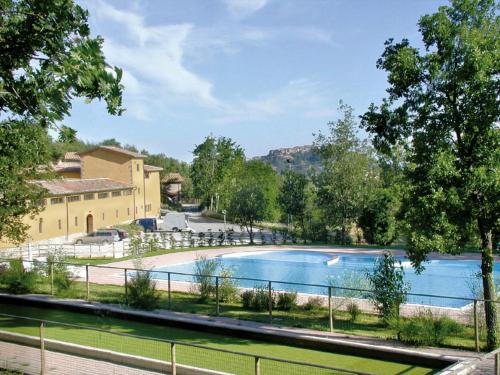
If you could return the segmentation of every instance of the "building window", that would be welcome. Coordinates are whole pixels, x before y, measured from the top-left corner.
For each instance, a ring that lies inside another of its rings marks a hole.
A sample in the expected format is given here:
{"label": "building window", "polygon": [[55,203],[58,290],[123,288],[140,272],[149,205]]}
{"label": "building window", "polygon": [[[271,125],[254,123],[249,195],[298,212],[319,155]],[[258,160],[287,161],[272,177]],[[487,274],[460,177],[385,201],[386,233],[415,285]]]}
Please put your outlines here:
{"label": "building window", "polygon": [[117,219],[118,217],[118,212],[120,211],[116,210],[115,211],[115,215]]}
{"label": "building window", "polygon": [[59,218],[58,223],[58,229],[61,230],[62,228],[62,222]]}
{"label": "building window", "polygon": [[43,220],[41,217],[39,220],[38,226],[39,226],[38,230],[39,228],[39,233],[42,233],[43,231]]}
{"label": "building window", "polygon": [[45,207],[47,205],[47,201],[46,199],[42,199],[39,201],[39,205],[42,207]]}
{"label": "building window", "polygon": [[121,196],[121,191],[113,191],[112,193],[112,197],[117,197]]}
{"label": "building window", "polygon": [[78,226],[78,218],[76,215],[74,219],[75,226]]}
{"label": "building window", "polygon": [[78,195],[74,195],[76,196],[71,196],[67,197],[67,201],[69,202],[73,202],[80,201],[81,197]]}
{"label": "building window", "polygon": [[148,172],[145,173],[145,178],[148,179],[150,178],[148,177],[150,177]]}
{"label": "building window", "polygon": [[55,198],[51,198],[51,200],[50,200],[52,205],[59,204],[65,203],[64,202],[64,198],[62,197],[59,197]]}
{"label": "building window", "polygon": [[127,196],[132,195],[132,190],[125,190],[123,193],[123,195]]}
{"label": "building window", "polygon": [[109,197],[109,193],[108,192],[104,192],[102,193],[98,193],[98,199],[102,199],[107,198]]}
{"label": "building window", "polygon": [[130,208],[127,208],[127,216],[130,216]]}
{"label": "building window", "polygon": [[136,169],[138,173],[140,171],[140,167],[138,162],[136,165]]}
{"label": "building window", "polygon": [[105,214],[103,212],[102,214],[102,220],[106,219],[105,218]]}
{"label": "building window", "polygon": [[151,211],[151,208],[152,210],[151,204],[147,204],[145,207],[145,211],[147,212]]}
{"label": "building window", "polygon": [[95,194],[93,193],[88,193],[90,194],[85,194],[84,196],[84,200],[91,200],[95,199]]}

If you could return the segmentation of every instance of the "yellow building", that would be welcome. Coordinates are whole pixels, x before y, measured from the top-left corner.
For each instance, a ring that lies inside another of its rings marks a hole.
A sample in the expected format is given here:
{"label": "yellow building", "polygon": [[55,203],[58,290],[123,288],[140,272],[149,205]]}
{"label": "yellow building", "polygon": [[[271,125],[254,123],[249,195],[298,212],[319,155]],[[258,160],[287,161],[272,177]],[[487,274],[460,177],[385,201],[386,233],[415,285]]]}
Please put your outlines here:
{"label": "yellow building", "polygon": [[[69,159],[65,155],[65,161],[55,164],[54,168],[61,177],[61,179],[32,181],[47,190],[48,196],[43,202],[44,208],[42,212],[33,218],[27,217],[24,221],[29,225],[28,240],[34,242],[49,240],[61,241],[102,228],[122,223],[128,223],[135,219],[147,217],[158,217],[160,210],[160,168],[144,164],[144,155],[111,146],[101,146],[76,155]],[[4,243],[3,247],[10,246]]]}

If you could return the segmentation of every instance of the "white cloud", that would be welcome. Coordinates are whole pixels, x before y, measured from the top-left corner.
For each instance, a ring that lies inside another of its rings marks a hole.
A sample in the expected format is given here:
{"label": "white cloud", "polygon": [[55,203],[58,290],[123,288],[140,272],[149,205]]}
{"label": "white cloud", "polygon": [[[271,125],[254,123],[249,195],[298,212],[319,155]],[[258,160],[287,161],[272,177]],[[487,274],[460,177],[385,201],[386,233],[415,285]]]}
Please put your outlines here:
{"label": "white cloud", "polygon": [[[148,96],[157,101],[189,100],[207,107],[217,107],[219,103],[212,93],[213,87],[210,82],[186,68],[183,61],[185,43],[193,28],[192,24],[179,24],[152,26],[146,25],[143,17],[138,14],[118,9],[102,1],[96,1],[94,13],[99,20],[105,20],[109,23],[115,23],[121,33],[116,35],[112,33],[106,36],[103,50],[110,63],[121,67],[124,71],[123,82],[126,88],[124,101],[131,114],[140,113],[136,111],[131,111],[131,107],[148,106]],[[146,119],[144,108],[137,118]]]}
{"label": "white cloud", "polygon": [[334,112],[334,107],[327,99],[329,96],[323,86],[318,82],[305,79],[297,79],[289,82],[282,87],[253,99],[240,99],[231,104],[226,106],[223,113],[215,118],[213,122],[220,123],[233,123],[265,121],[285,115],[306,118],[313,118],[324,119],[330,117]]}
{"label": "white cloud", "polygon": [[268,4],[268,0],[224,0],[225,3],[229,11],[233,16],[240,17],[245,17],[250,15],[256,12]]}

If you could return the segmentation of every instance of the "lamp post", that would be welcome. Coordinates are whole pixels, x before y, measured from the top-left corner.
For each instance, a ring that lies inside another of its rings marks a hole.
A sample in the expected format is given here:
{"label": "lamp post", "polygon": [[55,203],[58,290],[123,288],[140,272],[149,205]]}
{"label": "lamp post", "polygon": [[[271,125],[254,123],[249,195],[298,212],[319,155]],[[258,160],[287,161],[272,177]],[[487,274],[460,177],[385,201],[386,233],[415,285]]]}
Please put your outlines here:
{"label": "lamp post", "polygon": [[227,212],[228,211],[224,210],[222,212],[224,216],[224,233],[226,233],[226,216]]}

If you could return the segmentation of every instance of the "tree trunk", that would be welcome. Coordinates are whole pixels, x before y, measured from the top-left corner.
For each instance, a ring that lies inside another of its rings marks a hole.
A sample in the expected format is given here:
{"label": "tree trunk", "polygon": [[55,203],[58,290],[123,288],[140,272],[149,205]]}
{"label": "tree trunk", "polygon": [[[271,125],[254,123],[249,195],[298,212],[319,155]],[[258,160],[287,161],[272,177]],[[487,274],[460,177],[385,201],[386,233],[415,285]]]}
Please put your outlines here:
{"label": "tree trunk", "polygon": [[250,224],[248,232],[250,237],[250,244],[253,245],[254,243],[253,226],[254,225]]}
{"label": "tree trunk", "polygon": [[492,233],[484,231],[480,226],[482,246],[481,271],[485,303],[484,303],[487,332],[487,349],[490,351],[494,350],[498,347],[497,326],[497,310],[495,286],[493,278],[493,266],[494,262],[493,255]]}

